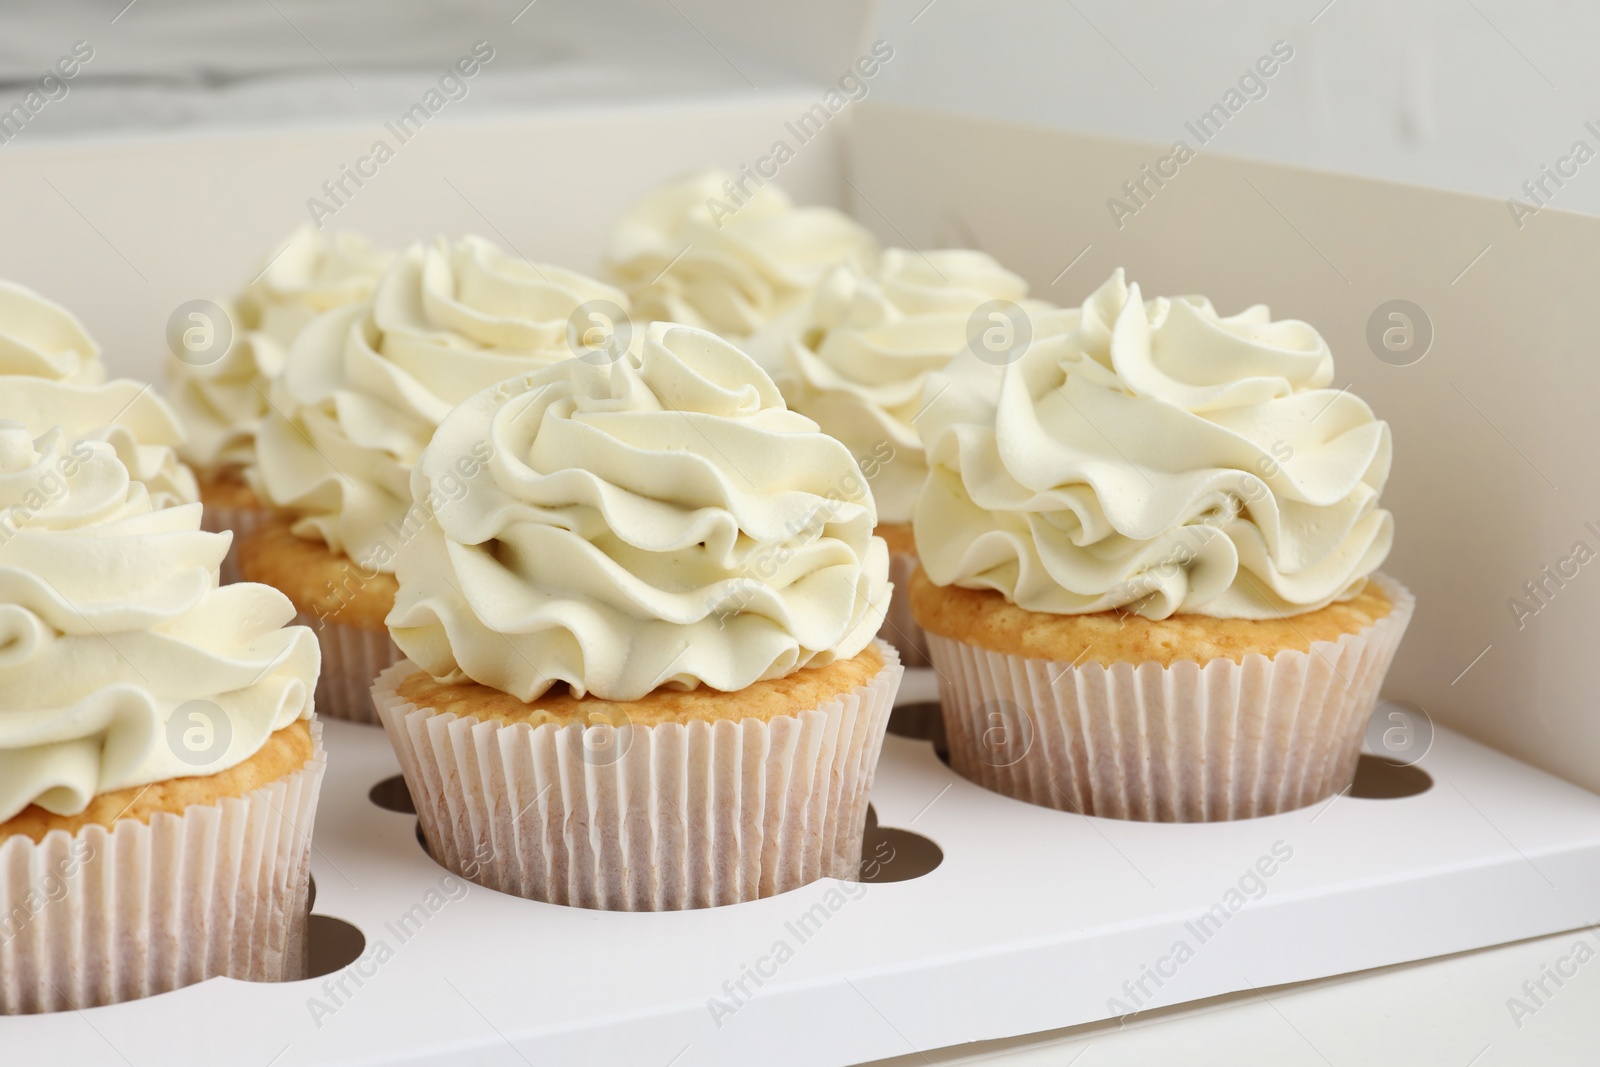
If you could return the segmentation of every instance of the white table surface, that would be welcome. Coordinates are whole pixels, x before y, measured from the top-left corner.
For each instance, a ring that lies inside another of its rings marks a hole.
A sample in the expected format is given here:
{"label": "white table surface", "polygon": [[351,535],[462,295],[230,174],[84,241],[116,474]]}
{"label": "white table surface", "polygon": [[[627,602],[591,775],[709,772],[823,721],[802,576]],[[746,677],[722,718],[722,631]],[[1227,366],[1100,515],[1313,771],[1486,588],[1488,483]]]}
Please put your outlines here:
{"label": "white table surface", "polygon": [[[918,1053],[876,1062],[870,1067],[911,1067],[915,1065],[1003,1064],[1012,1067],[1097,1067],[1110,1064],[1182,1064],[1187,1067],[1269,1064],[1279,1067],[1403,1064],[1409,1067],[1495,1067],[1514,1064],[1569,1065],[1600,1063],[1600,931],[1585,929],[1442,958],[1212,1000],[1154,1012],[1118,1023],[1095,1024],[1028,1037]],[[1538,1006],[1520,989],[1525,981],[1535,981],[1565,957],[1572,959],[1563,969],[1577,972],[1559,987],[1547,976],[1544,985],[1554,993]],[[1507,1001],[1514,995],[1536,1010],[1514,1019]],[[1595,955],[1578,964],[1572,951],[1582,941]]]}

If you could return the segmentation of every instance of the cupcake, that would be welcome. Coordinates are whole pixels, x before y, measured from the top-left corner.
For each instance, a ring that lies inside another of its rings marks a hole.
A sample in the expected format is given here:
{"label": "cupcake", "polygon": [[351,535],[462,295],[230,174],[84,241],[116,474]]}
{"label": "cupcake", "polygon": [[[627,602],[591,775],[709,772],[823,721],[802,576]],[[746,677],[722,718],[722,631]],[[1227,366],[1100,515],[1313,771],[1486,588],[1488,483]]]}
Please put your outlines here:
{"label": "cupcake", "polygon": [[218,975],[261,981],[303,977],[310,830],[324,764],[311,704],[319,650],[309,630],[284,627],[294,612],[283,596],[260,585],[217,585],[217,569],[230,537],[201,531],[201,504],[160,507],[107,440],[73,439],[58,427],[37,436],[20,421],[0,420],[0,694],[0,1013],[39,1012],[106,1004],[159,993]]}
{"label": "cupcake", "polygon": [[69,438],[107,442],[132,476],[147,485],[152,503],[157,509],[198,499],[195,477],[175,451],[185,438],[176,414],[147,384],[126,379],[108,380],[99,347],[72,313],[21,285],[0,280],[0,416],[23,422],[36,437],[59,426]]}
{"label": "cupcake", "polygon": [[749,342],[751,353],[771,371],[789,407],[811,418],[853,451],[869,479],[881,522],[877,532],[889,545],[894,592],[880,637],[896,645],[906,666],[928,666],[926,643],[911,614],[905,588],[917,564],[911,523],[914,500],[927,472],[919,426],[927,377],[990,332],[997,346],[1013,345],[1031,330],[1029,317],[1048,310],[1037,301],[1024,305],[1028,284],[984,253],[959,249],[921,253],[889,248],[871,272],[843,266],[831,272],[807,304],[768,326]]}
{"label": "cupcake", "polygon": [[[288,349],[298,334],[318,314],[367,299],[391,256],[368,246],[360,237],[348,232],[321,232],[307,224],[292,234],[249,285],[232,301],[231,322],[221,343],[172,356],[167,363],[168,392],[188,436],[179,453],[198,474],[200,499],[205,506],[204,528],[211,531],[232,530],[238,538],[250,532],[269,514],[247,481],[246,471],[255,461],[255,438],[266,412],[271,381],[282,372]],[[223,582],[238,580],[236,553],[232,551],[223,563]]]}
{"label": "cupcake", "polygon": [[[479,237],[454,242],[418,243],[399,255],[367,301],[323,314],[301,330],[272,392],[272,406],[258,430],[252,484],[265,503],[279,512],[242,541],[238,551],[242,577],[281,589],[320,635],[324,663],[317,704],[325,716],[373,722],[369,691],[373,676],[400,657],[383,623],[394,602],[396,552],[432,520],[428,500],[411,500],[410,472],[442,418],[455,404],[489,385],[584,352],[605,351],[605,343],[627,344],[626,297],[615,289],[573,272],[511,257]],[[604,344],[595,331],[613,330]]]}
{"label": "cupcake", "polygon": [[911,583],[912,610],[928,636],[939,681],[953,768],[986,787],[1035,804],[1107,817],[1167,821],[1225,820],[1269,814],[1309,804],[1351,784],[1365,726],[1414,606],[1409,592],[1377,571],[1391,548],[1392,518],[1377,505],[1392,459],[1389,430],[1359,398],[1332,388],[1333,362],[1326,342],[1303,321],[1272,321],[1265,306],[1224,318],[1203,298],[1144,299],[1118,270],[1063,326],[1000,366],[964,354],[928,386],[931,402],[921,424],[931,472],[916,501],[913,524],[921,568]]}
{"label": "cupcake", "polygon": [[389,626],[408,659],[381,674],[372,693],[409,785],[430,851],[444,866],[487,887],[551,903],[620,910],[704,908],[773,895],[824,877],[857,878],[869,790],[901,670],[894,648],[874,639],[887,599],[887,556],[865,479],[847,448],[786,407],[773,382],[747,355],[707,331],[656,322],[637,350],[608,363],[571,360],[481,392],[448,415],[415,470],[413,493],[434,503],[436,521],[399,549],[399,590]]}
{"label": "cupcake", "polygon": [[802,305],[833,266],[848,263],[867,269],[877,260],[878,243],[864,227],[839,211],[821,207],[798,207],[775,185],[765,184],[753,174],[706,170],[682,176],[641,197],[616,223],[607,249],[603,277],[629,293],[636,321],[662,320],[702,327],[734,340],[747,337],[777,317]]}

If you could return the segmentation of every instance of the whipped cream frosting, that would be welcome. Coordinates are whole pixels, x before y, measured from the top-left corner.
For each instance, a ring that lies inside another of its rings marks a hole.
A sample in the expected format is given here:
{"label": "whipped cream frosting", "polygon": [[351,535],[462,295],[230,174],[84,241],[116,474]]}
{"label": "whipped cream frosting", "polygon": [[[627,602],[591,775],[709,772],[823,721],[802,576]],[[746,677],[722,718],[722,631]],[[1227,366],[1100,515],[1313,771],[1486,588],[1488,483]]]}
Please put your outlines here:
{"label": "whipped cream frosting", "polygon": [[772,380],[745,354],[707,331],[656,322],[638,352],[601,366],[574,359],[482,392],[450,413],[416,468],[412,491],[437,517],[401,548],[397,603],[388,620],[394,639],[413,661],[439,680],[472,680],[530,701],[562,682],[578,695],[633,701],[661,686],[731,690],[861,652],[878,630],[888,601],[887,548],[872,532],[877,520],[870,490],[849,450],[785,404]]}
{"label": "whipped cream frosting", "polygon": [[966,348],[972,315],[990,301],[1005,301],[1022,308],[1028,284],[982,252],[963,250],[919,252],[888,248],[874,271],[843,267],[832,270],[806,305],[774,322],[749,342],[750,352],[771,371],[789,406],[815,420],[824,431],[844,442],[865,465],[882,522],[910,523],[915,497],[927,473],[918,423],[928,374],[944,369],[953,357]]}
{"label": "whipped cream frosting", "polygon": [[1311,611],[1357,594],[1391,549],[1392,517],[1377,505],[1392,462],[1390,430],[1358,397],[1330,388],[1335,367],[1326,341],[1304,321],[1276,321],[1259,305],[1225,318],[1199,296],[1145,300],[1119,269],[1077,312],[1061,317],[1062,333],[1034,341],[1016,362],[997,367],[965,354],[929,382],[930,407],[921,421],[931,471],[915,505],[914,527],[921,563],[936,584],[997,590],[1024,609],[1065,615],[1124,609],[1156,620],[1178,613],[1265,620]]}
{"label": "whipped cream frosting", "polygon": [[0,376],[36,378],[83,386],[102,384],[106,377],[99,347],[76,317],[59,305],[16,283],[0,280]]}
{"label": "whipped cream frosting", "polygon": [[37,436],[58,425],[71,438],[90,438],[109,442],[133,476],[147,485],[157,508],[198,499],[193,473],[180,461],[176,449],[184,440],[183,428],[171,408],[147,385],[126,379],[107,381],[101,351],[80,322],[68,310],[21,285],[0,280],[0,417],[20,421]]}
{"label": "whipped cream frosting", "polygon": [[620,291],[574,272],[513,257],[482,238],[468,236],[452,244],[441,241],[415,244],[397,257],[367,302],[336,309],[312,321],[295,339],[282,375],[272,384],[272,406],[259,432],[253,482],[265,500],[296,513],[295,534],[322,542],[366,566],[393,573],[394,554],[411,501],[410,472],[440,422],[454,405],[487,386],[570,357],[569,320],[584,303],[601,300],[626,312],[627,299]]}
{"label": "whipped cream frosting", "polygon": [[270,382],[282,372],[289,346],[308,323],[318,315],[368,298],[392,256],[369,246],[362,238],[350,232],[320,231],[306,224],[289,237],[249,286],[232,302],[235,336],[227,351],[213,363],[200,365],[169,357],[166,368],[170,400],[189,436],[181,454],[202,472],[254,463],[256,434],[267,411]]}
{"label": "whipped cream frosting", "polygon": [[57,428],[38,436],[20,422],[0,420],[0,822],[32,803],[63,816],[81,812],[95,794],[178,777],[216,773],[249,759],[275,730],[309,715],[321,657],[315,636],[306,627],[285,627],[295,613],[285,596],[265,586],[240,583],[218,588],[218,569],[232,535],[201,532],[198,502],[160,509],[106,441],[74,439]]}
{"label": "whipped cream frosting", "polygon": [[603,276],[629,293],[638,322],[661,320],[702,327],[732,339],[747,337],[775,318],[799,306],[833,267],[845,263],[868,269],[877,260],[878,243],[866,229],[839,211],[821,207],[797,207],[777,186],[746,181],[743,189],[735,188],[733,176],[722,170],[705,170],[682,176],[648,193],[630,207],[613,227]]}
{"label": "whipped cream frosting", "polygon": [[393,258],[393,252],[376,249],[351,231],[320,231],[307,223],[296,230],[237,299],[236,304],[242,326],[287,348],[310,321],[325,312],[367,299]]}

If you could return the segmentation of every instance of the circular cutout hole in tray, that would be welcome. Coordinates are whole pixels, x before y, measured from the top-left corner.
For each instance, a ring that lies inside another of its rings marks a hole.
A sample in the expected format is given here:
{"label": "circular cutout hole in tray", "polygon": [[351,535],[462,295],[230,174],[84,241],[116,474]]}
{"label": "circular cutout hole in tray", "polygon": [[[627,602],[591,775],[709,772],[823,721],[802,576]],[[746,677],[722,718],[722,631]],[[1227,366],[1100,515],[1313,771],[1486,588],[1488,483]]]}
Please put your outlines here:
{"label": "circular cutout hole in tray", "polygon": [[1421,794],[1432,788],[1433,780],[1425,771],[1411,764],[1396,764],[1364,752],[1359,758],[1356,774],[1349,794],[1352,798],[1381,800],[1404,798]]}
{"label": "circular cutout hole in tray", "polygon": [[366,939],[361,930],[353,924],[329,915],[311,914],[307,932],[307,979],[319,978],[345,967],[357,959],[366,948]]}
{"label": "circular cutout hole in tray", "polygon": [[892,709],[887,729],[890,734],[920,740],[932,740],[943,732],[941,707],[936,701],[923,701],[897,705]]}
{"label": "circular cutout hole in tray", "polygon": [[924,876],[939,867],[944,857],[941,847],[930,839],[907,829],[880,826],[875,823],[868,826],[863,843],[860,882],[878,884],[906,881]]}
{"label": "circular cutout hole in tray", "polygon": [[937,755],[948,764],[948,748],[941,706],[937,701],[920,701],[898,705],[892,709],[887,729],[888,733],[906,738],[931,742]]}
{"label": "circular cutout hole in tray", "polygon": [[369,800],[375,805],[385,810],[402,814],[415,815],[416,811],[409,789],[402,775],[394,775],[375,784],[368,793]]}

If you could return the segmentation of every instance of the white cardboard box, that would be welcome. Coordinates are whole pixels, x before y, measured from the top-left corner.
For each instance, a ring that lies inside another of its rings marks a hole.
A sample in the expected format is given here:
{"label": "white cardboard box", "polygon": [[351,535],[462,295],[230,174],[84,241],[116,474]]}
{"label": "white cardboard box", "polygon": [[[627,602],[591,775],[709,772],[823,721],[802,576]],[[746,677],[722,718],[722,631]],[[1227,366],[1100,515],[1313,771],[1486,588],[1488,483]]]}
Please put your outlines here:
{"label": "white cardboard box", "polygon": [[[394,954],[336,999],[322,979],[269,987],[218,979],[154,999],[79,1013],[0,1020],[0,1048],[24,1061],[214,1063],[217,1048],[282,1049],[278,1064],[583,1062],[842,1064],[1071,1025],[1118,1013],[1494,944],[1589,923],[1600,882],[1600,798],[1549,774],[1600,787],[1585,620],[1600,606],[1600,581],[1580,570],[1518,631],[1505,602],[1582,537],[1600,507],[1586,415],[1596,372],[1579,347],[1597,272],[1595,220],[1546,211],[1519,233],[1498,202],[1200,154],[1117,228],[1104,202],[1164,149],[869,105],[804,148],[779,178],[801,201],[845,203],[892,244],[977,243],[1029,277],[1041,297],[1075,303],[1120,263],[1151,292],[1205,292],[1226,312],[1256,301],[1309,321],[1329,337],[1344,381],[1394,424],[1397,461],[1386,500],[1397,516],[1397,549],[1388,569],[1418,593],[1419,609],[1388,689],[1424,707],[1441,728],[1423,764],[1435,786],[1406,800],[1345,799],[1268,819],[1197,827],[1120,823],[1034,809],[960,781],[920,742],[890,739],[874,799],[881,822],[931,837],[945,857],[931,875],[847,894],[835,882],[732,908],[660,916],[560,909],[472,888],[403,943],[389,926],[444,876],[416,845],[413,819],[372,806],[366,792],[396,768],[380,732],[336,723],[317,839],[318,912],[351,921]],[[167,311],[187,299],[228,292],[373,130],[8,147],[0,160],[0,271],[81,311],[119,372],[154,376]],[[336,218],[384,242],[473,229],[535,258],[592,267],[608,222],[629,198],[674,172],[710,161],[734,168],[766,153],[810,95],[695,106],[590,110],[442,126],[403,150]],[[1434,327],[1427,357],[1407,367],[1380,362],[1364,340],[1372,310],[1393,297],[1419,303]],[[728,988],[787,939],[794,953],[730,1017]],[[1194,924],[1219,902],[1230,917],[1203,944]],[[1278,847],[1258,900],[1242,880]],[[801,945],[796,923],[818,903],[827,914]],[[932,694],[925,675],[907,683],[912,698]],[[1187,938],[1194,957],[1163,964]]]}

